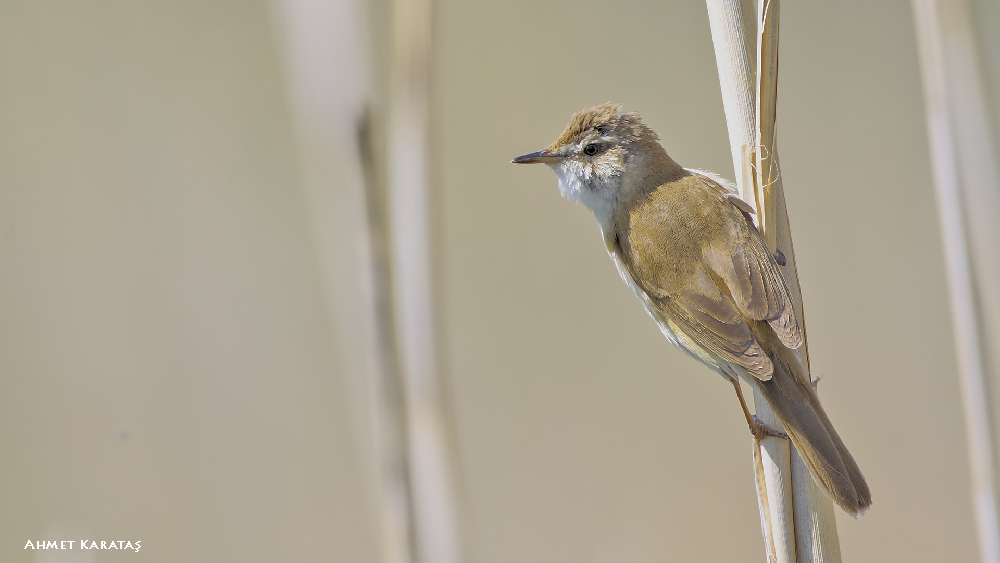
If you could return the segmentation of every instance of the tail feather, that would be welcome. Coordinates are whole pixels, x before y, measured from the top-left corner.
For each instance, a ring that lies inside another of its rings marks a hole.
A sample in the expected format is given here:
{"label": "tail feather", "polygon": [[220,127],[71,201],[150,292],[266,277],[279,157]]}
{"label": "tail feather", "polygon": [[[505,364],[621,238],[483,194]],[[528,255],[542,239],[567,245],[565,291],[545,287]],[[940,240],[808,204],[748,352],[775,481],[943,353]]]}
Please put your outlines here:
{"label": "tail feather", "polygon": [[794,375],[786,362],[780,359],[775,362],[773,377],[769,380],[752,382],[765,398],[783,425],[793,444],[820,485],[834,501],[850,514],[857,516],[869,507],[872,501],[870,490],[860,469],[825,413],[813,388],[801,378]]}

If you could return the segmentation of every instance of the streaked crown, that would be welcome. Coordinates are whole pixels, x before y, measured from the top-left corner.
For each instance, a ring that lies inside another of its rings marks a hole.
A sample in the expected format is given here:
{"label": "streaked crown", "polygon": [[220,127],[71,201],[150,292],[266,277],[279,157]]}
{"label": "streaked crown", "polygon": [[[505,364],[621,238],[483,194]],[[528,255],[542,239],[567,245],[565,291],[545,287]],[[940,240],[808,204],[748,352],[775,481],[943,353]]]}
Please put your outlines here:
{"label": "streaked crown", "polygon": [[576,145],[592,136],[595,140],[612,137],[619,143],[630,143],[643,140],[650,141],[657,141],[659,137],[657,133],[643,123],[641,117],[633,112],[622,112],[620,104],[605,103],[582,110],[573,115],[565,130],[545,151],[552,153],[560,152],[568,147]]}

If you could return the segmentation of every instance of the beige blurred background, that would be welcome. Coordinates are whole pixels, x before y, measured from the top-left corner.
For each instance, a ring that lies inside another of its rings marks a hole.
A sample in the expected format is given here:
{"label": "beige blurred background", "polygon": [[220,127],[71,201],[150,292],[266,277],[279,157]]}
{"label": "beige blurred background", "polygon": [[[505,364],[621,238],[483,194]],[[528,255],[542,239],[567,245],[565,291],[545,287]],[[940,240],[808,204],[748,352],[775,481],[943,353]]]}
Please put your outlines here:
{"label": "beige blurred background", "polygon": [[[343,359],[310,218],[273,7],[264,1],[6,1],[0,8],[0,561],[380,561],[379,533],[349,363]],[[559,134],[573,111],[609,100],[641,113],[680,164],[733,175],[705,2],[559,2],[440,0],[435,4],[431,129],[436,309],[441,367],[456,455],[463,552],[474,563],[553,562],[763,561],[747,429],[729,385],[670,346],[616,274],[590,212],[561,199],[551,171],[507,164],[511,157],[543,148]],[[837,513],[844,561],[977,561],[966,450],[912,16],[908,2],[799,2],[783,5],[778,123],[784,181],[809,323],[811,361],[825,406],[870,481],[876,504],[858,521]],[[373,111],[385,113],[390,5],[380,0],[368,5]],[[141,552],[23,550],[27,540],[142,540]],[[987,75],[996,78],[999,59],[987,43]]]}

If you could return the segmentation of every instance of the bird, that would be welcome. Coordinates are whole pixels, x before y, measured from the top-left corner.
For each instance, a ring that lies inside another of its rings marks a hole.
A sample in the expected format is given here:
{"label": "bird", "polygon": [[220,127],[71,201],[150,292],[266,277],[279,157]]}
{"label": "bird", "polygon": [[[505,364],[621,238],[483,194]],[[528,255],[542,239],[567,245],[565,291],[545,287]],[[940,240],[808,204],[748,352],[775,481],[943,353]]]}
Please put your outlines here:
{"label": "bird", "polygon": [[[808,371],[793,352],[803,344],[803,332],[794,314],[792,298],[780,269],[786,260],[779,252],[772,253],[753,222],[754,207],[738,197],[734,185],[713,173],[682,167],[667,154],[657,135],[636,113],[622,111],[622,105],[604,103],[575,113],[561,135],[544,150],[521,155],[510,161],[516,164],[545,163],[556,172],[561,193],[569,199],[585,205],[596,217],[608,252],[619,273],[670,342],[723,377],[734,386],[750,430],[756,439],[769,435],[787,437],[800,454],[815,481],[843,510],[856,517],[871,506],[871,493],[864,476],[823,409]],[[765,426],[749,413],[740,386],[741,379],[763,396],[781,423],[781,430]]]}

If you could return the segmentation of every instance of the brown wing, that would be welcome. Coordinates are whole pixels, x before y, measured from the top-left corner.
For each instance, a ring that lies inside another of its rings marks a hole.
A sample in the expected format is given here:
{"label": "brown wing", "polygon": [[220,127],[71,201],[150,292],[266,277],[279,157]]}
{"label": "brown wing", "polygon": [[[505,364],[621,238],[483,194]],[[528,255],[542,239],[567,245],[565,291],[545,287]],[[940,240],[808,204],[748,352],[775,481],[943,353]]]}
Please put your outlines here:
{"label": "brown wing", "polygon": [[[777,265],[744,209],[727,197],[728,193],[708,178],[693,174],[656,189],[630,214],[628,227],[624,230],[622,256],[632,278],[671,323],[689,337],[692,343],[723,360],[743,368],[759,379],[769,379],[774,369],[773,364],[756,339],[751,326],[752,321],[767,321],[784,345],[794,349],[801,344],[801,333],[795,320],[788,291]],[[705,239],[715,241],[718,247],[704,244]],[[664,244],[671,246],[665,253]]]}
{"label": "brown wing", "polygon": [[660,307],[671,312],[667,316],[677,324],[679,328],[700,346],[726,361],[742,367],[757,378],[764,380],[770,379],[773,372],[773,364],[754,337],[744,316],[718,286],[705,269],[699,267],[694,276],[694,284],[675,295],[658,300]]}
{"label": "brown wing", "polygon": [[750,319],[767,321],[783,344],[790,349],[799,348],[803,339],[795,318],[788,289],[774,259],[767,250],[764,241],[756,232],[748,230],[739,241],[723,249],[711,247],[704,250],[703,255],[706,263],[716,275],[720,277],[728,288],[738,309]]}

